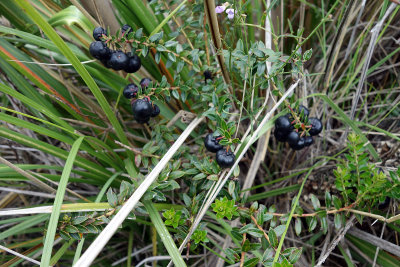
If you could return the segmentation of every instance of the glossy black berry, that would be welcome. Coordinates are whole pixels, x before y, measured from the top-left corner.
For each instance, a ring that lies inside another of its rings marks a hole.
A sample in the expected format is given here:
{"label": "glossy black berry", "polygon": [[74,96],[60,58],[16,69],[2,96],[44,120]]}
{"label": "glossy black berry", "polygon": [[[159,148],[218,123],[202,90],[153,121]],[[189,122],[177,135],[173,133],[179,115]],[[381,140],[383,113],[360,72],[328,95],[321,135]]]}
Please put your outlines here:
{"label": "glossy black berry", "polygon": [[160,113],[160,108],[157,106],[159,105],[153,104],[153,111],[151,115],[151,117],[155,117],[159,115]]}
{"label": "glossy black berry", "polygon": [[107,35],[107,33],[105,29],[101,27],[96,27],[93,31],[93,38],[97,41],[101,41],[101,37],[103,36],[104,35],[102,34]]}
{"label": "glossy black berry", "polygon": [[309,117],[309,122],[311,126],[311,128],[309,132],[310,135],[313,136],[317,135],[322,132],[322,122],[317,118],[312,118],[314,117],[310,118]]}
{"label": "glossy black berry", "polygon": [[123,52],[121,51],[114,51],[111,55],[110,60],[109,58],[108,64],[112,69],[117,70],[121,70],[126,68],[128,64],[129,60],[128,56]]}
{"label": "glossy black berry", "polygon": [[148,78],[144,78],[140,81],[140,85],[142,89],[147,88],[151,81],[152,80]]}
{"label": "glossy black berry", "polygon": [[132,110],[135,120],[139,123],[143,123],[148,122],[150,118],[153,111],[153,108],[151,104],[147,98],[142,98],[144,99],[139,99],[133,102],[132,105]]}
{"label": "glossy black berry", "polygon": [[222,149],[223,147],[224,146],[220,145],[218,140],[215,139],[218,138],[212,135],[214,134],[211,133],[207,135],[204,140],[204,144],[207,150],[214,153]]}
{"label": "glossy black berry", "polygon": [[218,165],[222,168],[227,168],[232,167],[235,161],[235,156],[231,151],[227,151],[224,148],[216,152],[216,161]]}
{"label": "glossy black berry", "polygon": [[296,142],[298,143],[290,144],[290,146],[291,148],[295,150],[300,150],[304,148],[305,146],[305,140],[303,137],[301,138]]}
{"label": "glossy black berry", "polygon": [[211,71],[207,70],[203,72],[205,80],[205,81],[210,80],[212,80],[212,75]]}
{"label": "glossy black berry", "polygon": [[276,129],[278,129],[283,133],[288,133],[292,128],[291,122],[287,116],[281,116],[275,121],[275,125]]}
{"label": "glossy black berry", "polygon": [[129,99],[137,97],[138,90],[139,90],[138,86],[132,83],[124,87],[123,93],[124,97],[128,98]]}
{"label": "glossy black berry", "polygon": [[128,63],[125,68],[124,67],[125,72],[130,73],[134,73],[138,71],[140,69],[141,65],[141,61],[140,57],[135,54],[133,54],[133,55],[129,57],[129,59]]}
{"label": "glossy black berry", "polygon": [[305,146],[311,146],[313,143],[313,137],[311,136],[308,136],[304,137],[304,140]]}
{"label": "glossy black berry", "polygon": [[300,137],[298,133],[294,131],[291,131],[287,136],[287,140],[286,140],[290,146],[296,145],[300,139]]}
{"label": "glossy black berry", "polygon": [[106,60],[110,59],[111,55],[111,51],[103,42],[99,41],[95,41],[91,43],[89,49],[90,54],[95,58],[101,60]]}
{"label": "glossy black berry", "polygon": [[121,29],[121,33],[125,33],[124,37],[125,36],[132,32],[132,30],[131,26],[127,25],[129,24],[124,24],[126,25],[123,25]]}
{"label": "glossy black berry", "polygon": [[299,116],[303,110],[303,113],[305,116],[306,117],[310,116],[309,115],[309,111],[305,106],[301,105],[299,105],[298,112]]}
{"label": "glossy black berry", "polygon": [[287,139],[287,137],[288,133],[286,132],[282,132],[280,129],[276,128],[275,127],[274,134],[274,135],[277,141],[281,142],[285,142]]}

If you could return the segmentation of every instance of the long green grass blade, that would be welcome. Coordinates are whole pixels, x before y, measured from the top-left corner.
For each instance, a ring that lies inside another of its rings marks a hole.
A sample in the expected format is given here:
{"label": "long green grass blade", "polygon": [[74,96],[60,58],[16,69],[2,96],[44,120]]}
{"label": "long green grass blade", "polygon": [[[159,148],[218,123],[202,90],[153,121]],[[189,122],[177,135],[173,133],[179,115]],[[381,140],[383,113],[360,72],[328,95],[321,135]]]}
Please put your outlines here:
{"label": "long green grass blade", "polygon": [[64,168],[59,185],[57,190],[56,197],[54,203],[52,212],[47,230],[41,261],[41,267],[45,267],[49,266],[52,253],[53,245],[60,213],[61,208],[65,193],[65,191],[72,168],[77,154],[84,137],[79,137],[74,143],[71,149]]}

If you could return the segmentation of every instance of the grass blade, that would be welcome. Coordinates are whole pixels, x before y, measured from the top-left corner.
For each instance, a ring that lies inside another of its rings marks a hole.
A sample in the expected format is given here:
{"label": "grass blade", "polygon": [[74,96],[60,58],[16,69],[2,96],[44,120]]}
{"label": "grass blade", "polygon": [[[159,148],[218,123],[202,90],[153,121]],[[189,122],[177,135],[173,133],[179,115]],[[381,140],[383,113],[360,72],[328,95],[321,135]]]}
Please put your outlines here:
{"label": "grass blade", "polygon": [[51,215],[49,224],[47,230],[41,262],[41,267],[45,267],[49,266],[51,257],[54,240],[55,235],[60,213],[60,211],[65,193],[65,191],[74,161],[84,137],[79,137],[74,143],[72,147],[68,157],[61,177],[53,207],[53,210]]}

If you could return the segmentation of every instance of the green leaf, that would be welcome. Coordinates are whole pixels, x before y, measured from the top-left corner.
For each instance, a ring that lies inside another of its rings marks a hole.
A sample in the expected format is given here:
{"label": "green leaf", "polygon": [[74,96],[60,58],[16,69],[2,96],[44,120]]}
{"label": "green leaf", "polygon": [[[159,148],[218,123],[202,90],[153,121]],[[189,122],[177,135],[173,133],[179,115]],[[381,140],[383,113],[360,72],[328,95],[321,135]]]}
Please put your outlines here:
{"label": "green leaf", "polygon": [[65,231],[69,233],[69,234],[74,233],[79,233],[79,231],[77,227],[72,225],[68,225],[65,227]]}
{"label": "green leaf", "polygon": [[181,177],[185,175],[185,172],[183,171],[174,171],[170,173],[169,176],[170,179],[176,179]]}
{"label": "green leaf", "polygon": [[307,217],[306,220],[309,227],[308,226],[308,231],[311,232],[316,228],[317,224],[317,218],[315,217]]}
{"label": "green leaf", "polygon": [[342,227],[342,223],[341,214],[339,213],[335,213],[334,216],[334,224],[336,229],[338,230]]}
{"label": "green leaf", "polygon": [[331,195],[329,191],[326,191],[325,194],[325,201],[326,209],[329,210],[331,206],[332,200],[332,199]]}
{"label": "green leaf", "polygon": [[250,258],[252,259],[245,260],[244,264],[243,265],[243,266],[248,267],[252,267],[257,265],[259,261],[259,259],[257,258]]}
{"label": "green leaf", "polygon": [[295,264],[298,260],[300,257],[302,253],[302,248],[295,248],[295,250],[293,250],[290,254],[288,258],[288,261],[293,264]]}
{"label": "green leaf", "polygon": [[116,194],[113,192],[112,188],[108,188],[110,189],[108,190],[106,196],[107,194],[107,200],[109,204],[112,208],[115,208],[116,207],[118,203],[118,199]]}
{"label": "green leaf", "polygon": [[274,230],[272,229],[271,229],[268,234],[268,236],[270,240],[271,246],[275,248],[278,246],[278,239],[276,234]]}
{"label": "green leaf", "polygon": [[320,202],[318,198],[313,194],[310,195],[313,207],[315,210],[319,210],[320,208]]}
{"label": "green leaf", "polygon": [[340,199],[336,196],[335,195],[332,197],[333,201],[333,202],[335,209],[338,209],[342,208],[342,203]]}
{"label": "green leaf", "polygon": [[296,218],[295,221],[295,232],[297,236],[300,236],[302,228],[301,218],[300,220],[300,218]]}
{"label": "green leaf", "polygon": [[168,59],[172,61],[172,62],[176,62],[176,56],[172,53],[168,53]]}

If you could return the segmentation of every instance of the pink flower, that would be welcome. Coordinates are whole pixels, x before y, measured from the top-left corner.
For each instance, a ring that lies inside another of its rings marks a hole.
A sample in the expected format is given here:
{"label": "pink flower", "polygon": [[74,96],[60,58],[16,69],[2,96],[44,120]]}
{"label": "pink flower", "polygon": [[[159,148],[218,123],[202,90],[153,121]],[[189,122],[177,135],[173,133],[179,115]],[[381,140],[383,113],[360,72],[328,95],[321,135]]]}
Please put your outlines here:
{"label": "pink flower", "polygon": [[235,10],[230,8],[231,9],[227,9],[226,12],[228,15],[228,19],[233,19],[235,14]]}
{"label": "pink flower", "polygon": [[225,5],[220,5],[222,6],[217,6],[215,9],[216,13],[223,13],[225,11],[226,7]]}

